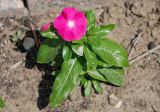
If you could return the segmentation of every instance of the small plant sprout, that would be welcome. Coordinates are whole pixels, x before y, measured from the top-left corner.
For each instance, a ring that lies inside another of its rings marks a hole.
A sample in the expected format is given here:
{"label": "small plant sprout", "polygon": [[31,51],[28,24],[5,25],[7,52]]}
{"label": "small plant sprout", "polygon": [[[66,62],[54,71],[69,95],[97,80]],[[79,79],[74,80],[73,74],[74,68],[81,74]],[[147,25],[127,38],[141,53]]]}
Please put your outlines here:
{"label": "small plant sprout", "polygon": [[37,63],[43,64],[47,64],[56,68],[61,68],[56,70],[54,75],[55,79],[50,97],[50,104],[52,108],[56,108],[58,106],[63,103],[63,102],[68,96],[73,89],[79,84],[83,89],[84,96],[89,96],[91,93],[91,88],[92,86],[97,94],[101,94],[103,91],[100,83],[110,83],[116,86],[123,86],[124,82],[124,72],[126,66],[127,68],[129,64],[128,61],[128,55],[127,50],[120,45],[110,39],[106,37],[115,27],[115,24],[103,25],[96,25],[96,16],[92,10],[83,12],[71,7],[68,7],[63,9],[61,13],[54,19],[53,23],[48,23],[41,27],[41,34],[44,40],[40,46],[37,58]]}
{"label": "small plant sprout", "polygon": [[10,36],[10,40],[15,43],[19,41],[19,40],[23,40],[24,35],[21,31],[17,31],[19,32],[16,32]]}
{"label": "small plant sprout", "polygon": [[1,96],[0,97],[0,112],[5,106],[4,102]]}

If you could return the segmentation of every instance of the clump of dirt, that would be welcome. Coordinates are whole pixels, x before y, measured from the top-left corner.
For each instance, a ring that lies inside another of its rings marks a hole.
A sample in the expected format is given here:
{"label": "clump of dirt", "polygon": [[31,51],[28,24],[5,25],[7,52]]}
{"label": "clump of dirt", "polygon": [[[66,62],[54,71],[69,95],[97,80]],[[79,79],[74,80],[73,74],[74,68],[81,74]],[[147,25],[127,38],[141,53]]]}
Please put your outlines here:
{"label": "clump of dirt", "polygon": [[[27,51],[22,52],[15,44],[10,41],[10,35],[18,31],[22,31],[26,35],[33,37],[28,24],[28,19],[24,17],[20,19],[14,18],[1,18],[0,37],[0,94],[5,100],[6,106],[3,112],[50,112],[53,110],[48,106],[49,99],[50,89],[54,80],[53,76],[45,76],[44,73],[49,68],[43,65],[37,65],[35,61],[37,50],[38,49],[34,48],[30,51],[26,52]],[[75,88],[68,99],[59,107],[54,111],[65,112],[132,112],[160,112],[160,88],[159,90],[160,82],[160,54],[158,49],[157,51],[133,64],[129,67],[126,74],[125,85],[122,87],[115,87],[110,85],[102,84],[104,90],[102,94],[96,95],[93,90],[92,95],[86,98],[81,95],[81,91],[79,87]],[[133,52],[130,58],[131,59],[155,47],[160,44],[160,4],[159,0],[120,0],[116,1],[110,0],[93,1],[98,3],[102,6],[94,9],[97,15],[97,24],[106,24],[113,23],[117,24],[117,27],[108,37],[122,44],[126,48],[130,51],[132,41],[138,37],[138,41],[137,45],[133,48]],[[51,21],[56,14],[52,13],[52,17],[48,14],[41,16],[32,17],[33,21],[37,26],[38,29],[41,24],[47,21]],[[118,108],[115,107],[108,102],[109,97],[112,93],[122,101],[122,105]],[[148,47],[152,43],[154,43],[154,46]]]}

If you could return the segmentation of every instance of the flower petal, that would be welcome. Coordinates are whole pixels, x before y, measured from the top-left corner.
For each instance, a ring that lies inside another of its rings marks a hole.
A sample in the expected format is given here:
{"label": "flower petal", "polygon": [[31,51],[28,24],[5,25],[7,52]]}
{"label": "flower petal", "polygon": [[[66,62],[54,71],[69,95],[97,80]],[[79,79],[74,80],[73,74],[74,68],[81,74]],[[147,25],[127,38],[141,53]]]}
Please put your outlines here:
{"label": "flower petal", "polygon": [[77,34],[76,37],[77,35],[76,40],[80,40],[85,34],[87,29],[86,28],[85,26],[76,26],[75,30],[76,29],[75,33],[76,31],[77,33]]}
{"label": "flower petal", "polygon": [[77,25],[80,26],[86,26],[87,24],[87,20],[84,13],[83,12],[79,12],[75,15],[74,20],[75,20]]}
{"label": "flower petal", "polygon": [[45,23],[43,26],[42,24],[41,31],[45,31],[49,29],[48,28],[51,26],[51,23]]}
{"label": "flower petal", "polygon": [[64,8],[62,12],[62,15],[65,16],[66,19],[73,19],[77,12],[78,12],[75,8],[69,7],[65,8]]}
{"label": "flower petal", "polygon": [[56,17],[54,21],[54,26],[57,30],[60,29],[64,29],[66,26],[67,21],[64,17],[63,15],[60,15]]}
{"label": "flower petal", "polygon": [[68,30],[65,34],[64,39],[65,37],[65,40],[70,42],[71,41],[75,39],[75,37],[74,33],[70,30]]}

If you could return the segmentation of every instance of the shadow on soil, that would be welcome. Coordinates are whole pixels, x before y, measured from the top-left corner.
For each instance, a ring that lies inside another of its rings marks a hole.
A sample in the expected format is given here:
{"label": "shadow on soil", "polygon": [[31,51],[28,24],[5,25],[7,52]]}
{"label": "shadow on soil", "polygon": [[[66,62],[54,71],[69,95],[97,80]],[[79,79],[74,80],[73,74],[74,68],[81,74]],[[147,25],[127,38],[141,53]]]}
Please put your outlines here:
{"label": "shadow on soil", "polygon": [[[25,63],[25,67],[29,69],[34,69],[32,68],[37,67],[39,71],[40,71],[45,74],[43,76],[42,74],[42,79],[39,84],[38,90],[39,96],[37,100],[37,106],[40,110],[46,107],[49,103],[49,99],[51,92],[53,83],[55,78],[50,74],[48,73],[52,73],[50,72],[54,70],[49,66],[44,64],[38,64],[36,63],[36,59],[38,51],[38,48],[36,46],[31,49],[32,50],[26,51],[23,47],[23,40],[21,40],[16,43],[17,48],[15,49],[13,49],[22,53],[26,53]],[[29,32],[26,32],[26,36],[24,37],[33,37],[31,31],[27,31]],[[37,36],[41,38],[38,31],[36,31],[37,35]]]}

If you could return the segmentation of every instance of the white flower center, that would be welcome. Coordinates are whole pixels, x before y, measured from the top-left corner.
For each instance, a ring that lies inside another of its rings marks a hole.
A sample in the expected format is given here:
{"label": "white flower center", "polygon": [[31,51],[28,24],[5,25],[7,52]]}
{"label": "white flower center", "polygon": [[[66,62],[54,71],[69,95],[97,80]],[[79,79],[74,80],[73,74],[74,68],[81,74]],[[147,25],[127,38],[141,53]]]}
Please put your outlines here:
{"label": "white flower center", "polygon": [[69,28],[73,28],[75,25],[74,21],[70,20],[69,20],[67,24],[67,25]]}

